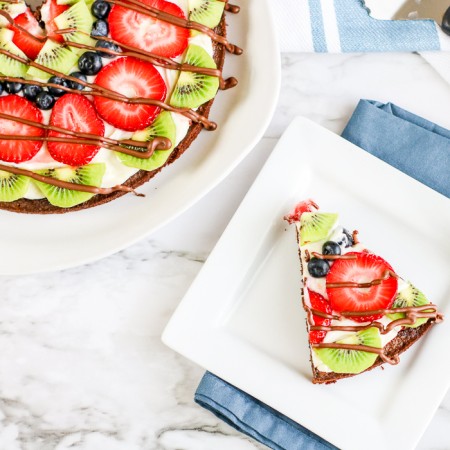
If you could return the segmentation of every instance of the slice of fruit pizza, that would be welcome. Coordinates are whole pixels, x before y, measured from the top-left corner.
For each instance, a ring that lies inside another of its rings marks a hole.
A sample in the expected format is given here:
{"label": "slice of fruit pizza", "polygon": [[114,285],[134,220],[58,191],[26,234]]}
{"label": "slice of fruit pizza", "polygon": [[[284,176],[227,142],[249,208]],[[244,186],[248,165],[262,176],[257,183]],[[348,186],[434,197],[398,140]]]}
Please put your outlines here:
{"label": "slice of fruit pizza", "polygon": [[302,302],[306,312],[313,377],[313,383],[329,383],[370,370],[384,363],[398,364],[399,355],[430,330],[433,325],[443,320],[435,305],[429,302],[423,293],[410,282],[400,277],[388,262],[365,247],[359,240],[357,231],[350,232],[340,224],[338,214],[319,211],[319,207],[310,199],[298,204],[293,213],[285,217],[288,222],[296,225],[303,285],[302,290]]}

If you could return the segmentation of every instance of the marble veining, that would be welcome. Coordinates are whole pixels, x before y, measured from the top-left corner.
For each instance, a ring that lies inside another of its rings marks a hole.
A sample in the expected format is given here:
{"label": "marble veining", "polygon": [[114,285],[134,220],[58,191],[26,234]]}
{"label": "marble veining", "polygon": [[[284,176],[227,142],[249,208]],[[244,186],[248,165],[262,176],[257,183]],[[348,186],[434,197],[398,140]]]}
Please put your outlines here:
{"label": "marble veining", "polygon": [[[304,115],[336,132],[341,131],[360,97],[394,102],[450,129],[450,89],[419,56],[410,54],[334,55],[300,55],[288,54],[283,56],[283,85],[277,112],[263,139],[249,157],[222,183],[195,206],[156,234],[115,255],[89,265],[59,272],[21,277],[0,277],[0,450],[99,450],[256,450],[264,447],[236,432],[193,403],[193,393],[204,371],[165,347],[160,340],[160,335],[172,313],[205,261],[281,134],[295,115]],[[449,450],[450,394],[447,394],[421,441],[418,449]]]}

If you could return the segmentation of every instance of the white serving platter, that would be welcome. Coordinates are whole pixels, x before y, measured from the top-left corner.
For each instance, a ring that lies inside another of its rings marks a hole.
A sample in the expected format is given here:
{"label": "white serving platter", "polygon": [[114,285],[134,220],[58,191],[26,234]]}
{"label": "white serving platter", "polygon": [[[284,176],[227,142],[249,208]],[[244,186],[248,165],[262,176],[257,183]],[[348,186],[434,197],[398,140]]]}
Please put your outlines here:
{"label": "white serving platter", "polygon": [[449,323],[444,321],[401,357],[399,366],[388,366],[328,386],[312,385],[304,314],[300,302],[300,278],[295,231],[281,219],[300,199],[313,198],[324,210],[339,212],[343,224],[360,231],[360,238],[374,251],[389,261],[398,273],[411,280],[447,315],[450,311],[450,241],[447,236],[450,225],[450,201],[446,198],[336,135],[304,118],[297,118],[285,133],[166,328],[162,339],[168,346],[220,377],[274,408],[340,448],[351,450],[398,450],[414,448],[434,414],[450,384]]}
{"label": "white serving platter", "polygon": [[225,63],[224,76],[237,76],[240,84],[232,90],[219,92],[209,117],[220,125],[216,132],[202,132],[200,136],[182,157],[138,191],[147,195],[144,199],[128,195],[112,202],[95,208],[67,214],[46,216],[18,214],[0,210],[0,246],[5,257],[0,259],[0,275],[18,275],[63,269],[91,262],[116,252],[132,244],[163,226],[193,205],[229,174],[244,158],[261,138],[273,114],[279,94],[281,66],[275,31],[267,0],[247,0],[241,4],[241,12],[237,15],[228,14],[227,21],[229,25],[229,40],[245,49],[242,57],[228,54]]}

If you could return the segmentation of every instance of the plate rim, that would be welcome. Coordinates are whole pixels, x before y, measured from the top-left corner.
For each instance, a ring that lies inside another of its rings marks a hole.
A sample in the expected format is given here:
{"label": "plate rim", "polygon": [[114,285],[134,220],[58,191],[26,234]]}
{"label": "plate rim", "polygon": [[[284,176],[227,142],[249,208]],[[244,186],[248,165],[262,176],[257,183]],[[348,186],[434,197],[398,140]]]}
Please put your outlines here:
{"label": "plate rim", "polygon": [[[242,377],[233,372],[233,368],[218,363],[218,357],[214,356],[212,345],[221,346],[230,345],[232,337],[226,335],[225,331],[218,322],[211,308],[206,307],[207,312],[210,316],[203,314],[202,319],[195,323],[190,322],[189,326],[195,329],[195,335],[179,334],[180,327],[186,320],[192,299],[208,292],[208,288],[202,285],[202,274],[207,273],[211,274],[211,265],[216,264],[229,236],[235,231],[241,215],[245,215],[248,199],[254,196],[263,180],[267,175],[284,141],[285,137],[295,129],[298,133],[302,126],[314,127],[334,136],[338,139],[346,142],[349,147],[359,148],[354,145],[322,127],[303,117],[296,117],[285,132],[230,222],[217,244],[168,323],[162,335],[162,342],[169,347],[208,370],[288,416],[279,403],[266,401],[269,397],[274,401],[273,393],[256,391],[249,381],[242,381]],[[450,379],[446,384],[438,385],[435,389],[435,397],[428,409],[429,413],[424,417],[420,427],[416,428],[416,434],[410,438],[406,448],[410,448],[417,444],[443,398],[450,385]],[[448,203],[448,199],[368,153],[358,150],[363,157],[378,161],[377,165],[388,168],[390,172],[396,174],[411,186],[440,202]],[[325,435],[320,430],[309,427],[313,432],[339,446],[345,443]],[[190,348],[192,344],[204,347],[202,355],[196,354],[197,350]],[[197,303],[193,305],[197,307],[204,306]],[[238,344],[245,347],[246,342]],[[450,369],[450,360],[446,363]],[[379,423],[372,426],[378,427]],[[383,431],[389,431],[388,427]]]}

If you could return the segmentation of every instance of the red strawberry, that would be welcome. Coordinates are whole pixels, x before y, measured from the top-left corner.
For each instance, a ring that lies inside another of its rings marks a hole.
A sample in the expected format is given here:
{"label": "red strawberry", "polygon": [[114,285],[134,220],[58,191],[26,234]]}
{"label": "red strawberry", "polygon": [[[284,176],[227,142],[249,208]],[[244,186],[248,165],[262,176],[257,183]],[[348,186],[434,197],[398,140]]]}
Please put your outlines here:
{"label": "red strawberry", "polygon": [[295,222],[300,221],[301,215],[305,212],[313,212],[317,210],[318,206],[313,200],[309,199],[299,203],[295,208],[294,212],[286,216],[285,217],[285,221],[286,220],[291,224]]}
{"label": "red strawberry", "polygon": [[[357,259],[342,259],[334,262],[326,278],[327,286],[327,293],[332,309],[336,311],[359,312],[382,309],[387,309],[391,307],[397,291],[398,283],[397,278],[391,276],[377,285],[365,288],[355,287],[329,287],[329,283],[340,283],[344,282],[367,283],[384,277],[388,271],[393,272],[392,267],[382,258],[373,254],[367,253],[363,253],[351,252],[346,255],[355,255]],[[382,314],[369,316],[351,317],[351,319],[357,322],[364,322],[376,320],[383,316]]]}
{"label": "red strawberry", "polygon": [[[111,37],[119,42],[166,57],[174,57],[182,54],[187,47],[190,31],[186,28],[176,26],[164,21],[155,19],[149,16],[118,5],[114,5],[108,18]],[[180,18],[186,18],[182,10],[176,4],[163,0],[143,0],[142,3]]]}
{"label": "red strawberry", "polygon": [[[135,58],[125,57],[120,58],[105,66],[98,74],[95,83],[100,86],[124,95],[129,98],[138,97],[165,101],[167,89],[164,80],[152,64]],[[141,130],[150,125],[160,110],[158,106],[138,104],[129,104],[102,97],[96,96],[94,100],[98,112],[103,119],[117,128],[129,131]]]}
{"label": "red strawberry", "polygon": [[56,0],[47,0],[43,5],[41,9],[41,16],[42,20],[44,20],[46,28],[47,36],[54,40],[63,44],[64,40],[63,35],[54,33],[58,28],[54,22],[54,19],[68,9],[69,9],[70,5],[58,5]]}
{"label": "red strawberry", "polygon": [[[98,136],[104,136],[105,129],[104,124],[98,116],[92,103],[84,96],[77,94],[66,94],[55,102],[50,119],[50,125],[57,126],[72,131],[92,134]],[[100,147],[96,145],[77,144],[73,144],[61,142],[48,142],[48,150],[51,156],[57,161],[73,166],[81,166],[89,163],[98,152]],[[66,134],[50,131],[48,135],[51,137],[62,137],[72,139],[76,139]]]}
{"label": "red strawberry", "polygon": [[[45,41],[34,39],[26,33],[15,27],[10,27],[14,32],[13,43],[23,51],[29,58],[34,60],[44,45]],[[16,24],[20,26],[36,37],[45,37],[44,33],[30,9],[27,9],[26,12],[20,15],[14,19]]]}
{"label": "red strawberry", "polygon": [[[30,160],[37,154],[43,145],[43,141],[32,141],[0,140],[0,160],[9,162],[18,163]],[[43,118],[41,111],[25,98],[15,95],[0,97],[0,112],[9,115],[35,122],[42,123]],[[23,124],[18,122],[0,118],[0,134],[5,135],[17,135],[33,137],[34,136],[43,136],[45,132],[43,129]]]}
{"label": "red strawberry", "polygon": [[[309,297],[312,310],[313,309],[327,314],[331,314],[332,310],[327,300],[320,294],[315,292],[308,289]],[[319,330],[310,331],[309,336],[310,342],[315,344],[319,343],[323,341],[327,332]],[[313,314],[314,325],[319,326],[329,326],[331,323],[331,319],[318,316]]]}

